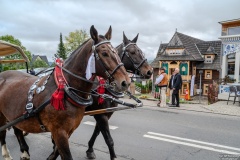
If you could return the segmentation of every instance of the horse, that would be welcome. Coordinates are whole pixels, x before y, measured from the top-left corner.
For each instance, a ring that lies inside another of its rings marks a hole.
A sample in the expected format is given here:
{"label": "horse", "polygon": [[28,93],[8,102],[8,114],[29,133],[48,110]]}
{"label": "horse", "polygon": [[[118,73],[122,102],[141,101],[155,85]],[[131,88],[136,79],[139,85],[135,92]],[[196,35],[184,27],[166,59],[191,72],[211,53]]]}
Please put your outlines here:
{"label": "horse", "polygon": [[[100,76],[106,79],[111,79],[115,89],[119,91],[126,91],[130,83],[130,79],[115,50],[110,43],[112,32],[111,26],[104,36],[98,34],[97,30],[91,25],[90,32],[91,38],[85,42],[68,57],[62,66],[59,67],[62,73],[60,76],[65,83],[64,86],[61,80],[57,86],[55,79],[56,75],[56,67],[54,72],[47,76],[45,76],[40,80],[35,76],[25,73],[17,71],[7,71],[0,73],[0,126],[4,126],[8,120],[10,122],[24,114],[30,108],[27,103],[31,97],[29,96],[29,92],[35,92],[32,102],[32,106],[37,109],[44,105],[47,105],[36,115],[18,123],[14,127],[14,132],[18,140],[22,154],[21,156],[21,160],[26,160],[30,159],[29,148],[24,139],[22,130],[31,133],[51,132],[53,142],[55,143],[57,150],[63,160],[71,160],[73,159],[70,151],[68,139],[74,131],[79,125],[84,115],[86,106],[82,104],[76,105],[78,103],[68,95],[66,95],[66,86],[72,89],[71,92],[80,99],[84,99],[86,102],[91,101],[90,92],[93,85],[93,80],[96,76]],[[2,155],[5,160],[12,160],[10,153],[7,148],[5,140],[6,134],[6,130],[0,131],[0,138],[2,149]],[[93,54],[96,60],[95,72],[90,79],[86,79],[86,70],[88,66],[88,61]],[[61,96],[64,92],[63,101],[56,101],[64,106],[62,108],[55,109],[57,108],[51,103],[46,103],[55,94]],[[38,89],[34,89],[38,84],[43,84],[40,89],[42,89],[38,95]],[[52,160],[56,158],[51,155],[47,159]],[[63,91],[63,86],[65,87]]]}
{"label": "horse", "polygon": [[[132,40],[128,40],[128,39],[123,31],[123,43],[116,47],[119,56],[124,65],[125,68],[129,71],[141,76],[141,78],[148,79],[151,77],[152,73],[152,68],[147,62],[147,60],[141,50],[136,44],[138,37],[138,33],[137,36]],[[100,114],[93,115],[97,123],[96,124],[95,129],[91,138],[89,142],[88,143],[88,149],[86,153],[87,158],[91,159],[95,159],[96,157],[95,152],[94,154],[93,146],[96,139],[100,132],[101,132],[109,149],[110,154],[110,158],[111,160],[115,160],[117,158],[114,149],[114,143],[110,133],[108,121],[112,115],[114,113],[112,112],[108,113]],[[100,97],[94,97],[93,100],[93,104],[87,107],[85,111],[91,111],[113,107],[117,107],[118,104],[113,102],[105,101],[101,104],[98,103],[98,98]],[[57,158],[59,154],[56,147],[55,143],[53,141],[54,147],[53,145],[54,151],[52,154],[53,157]],[[110,90],[106,90],[105,93],[109,94],[113,94],[107,91],[109,91]],[[98,86],[94,85],[93,88],[94,89],[98,88]]]}
{"label": "horse", "polygon": [[[128,40],[128,39],[124,33],[123,34],[123,43],[116,47],[117,50],[122,62],[127,70],[132,72],[135,73],[143,78],[148,79],[151,77],[152,73],[152,67],[147,63],[146,59],[141,50],[137,45],[136,43],[138,38],[138,33],[137,36],[132,40]],[[96,121],[96,125],[93,133],[88,143],[88,149],[86,152],[86,156],[90,159],[95,159],[96,157],[95,152],[94,154],[93,146],[96,139],[100,132],[101,132],[109,149],[110,157],[111,160],[115,160],[117,158],[114,149],[114,143],[110,133],[108,120],[109,120],[113,113],[114,112],[109,112],[111,113],[107,113],[94,115],[94,117]],[[98,99],[99,98],[95,97],[94,98],[93,104],[86,109],[86,111],[90,111],[100,109],[113,107],[117,107],[117,103],[112,103],[108,101],[104,101],[103,104],[98,104]],[[111,94],[107,92],[106,90],[106,93]]]}

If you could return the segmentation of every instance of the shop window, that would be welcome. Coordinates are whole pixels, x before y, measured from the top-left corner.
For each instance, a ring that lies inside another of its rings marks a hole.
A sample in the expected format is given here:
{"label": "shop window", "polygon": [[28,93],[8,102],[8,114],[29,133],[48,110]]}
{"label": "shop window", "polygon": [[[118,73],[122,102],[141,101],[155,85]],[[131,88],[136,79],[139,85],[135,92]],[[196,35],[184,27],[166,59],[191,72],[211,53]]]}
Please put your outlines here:
{"label": "shop window", "polygon": [[207,95],[208,93],[208,84],[204,84],[203,87],[203,95]]}
{"label": "shop window", "polygon": [[205,79],[212,79],[212,70],[205,70]]}
{"label": "shop window", "polygon": [[234,75],[235,67],[235,62],[229,62],[228,65],[228,75]]}

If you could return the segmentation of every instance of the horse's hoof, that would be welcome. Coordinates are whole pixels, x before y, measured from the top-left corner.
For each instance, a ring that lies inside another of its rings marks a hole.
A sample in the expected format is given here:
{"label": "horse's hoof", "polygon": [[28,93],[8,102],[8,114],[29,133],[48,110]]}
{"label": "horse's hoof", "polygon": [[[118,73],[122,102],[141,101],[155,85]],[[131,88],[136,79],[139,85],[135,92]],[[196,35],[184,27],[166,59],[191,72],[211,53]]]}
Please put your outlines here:
{"label": "horse's hoof", "polygon": [[117,160],[117,158],[115,157],[113,158],[110,159],[112,160]]}
{"label": "horse's hoof", "polygon": [[28,151],[24,151],[20,158],[20,160],[30,160],[30,157],[28,153],[26,152]]}
{"label": "horse's hoof", "polygon": [[5,159],[3,160],[13,160],[11,156],[9,157],[10,156],[6,157],[2,157]]}
{"label": "horse's hoof", "polygon": [[86,152],[86,155],[88,159],[96,159],[96,156],[94,152]]}

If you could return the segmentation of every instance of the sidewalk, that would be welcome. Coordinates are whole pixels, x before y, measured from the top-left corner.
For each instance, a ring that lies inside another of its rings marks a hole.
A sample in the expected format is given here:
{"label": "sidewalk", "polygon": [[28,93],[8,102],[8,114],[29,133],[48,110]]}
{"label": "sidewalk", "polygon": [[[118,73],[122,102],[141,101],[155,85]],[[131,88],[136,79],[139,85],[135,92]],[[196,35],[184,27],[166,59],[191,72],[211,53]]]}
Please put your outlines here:
{"label": "sidewalk", "polygon": [[[203,97],[201,100],[201,103],[199,103],[199,101],[198,97],[194,97],[197,99],[190,101],[184,101],[181,103],[179,108],[177,107],[161,107],[164,108],[172,109],[185,110],[194,111],[198,112],[202,112],[227,115],[235,116],[239,116],[240,118],[240,107],[239,102],[237,99],[235,104],[233,104],[233,99],[231,96],[230,100],[227,106],[227,102],[228,94],[219,94],[218,99],[219,97],[219,101],[216,103],[208,105],[207,99]],[[158,100],[153,97],[154,96],[150,94],[145,96],[148,96],[143,98],[145,98],[146,99],[142,99],[140,98],[143,103],[143,106],[146,107],[154,107],[158,108],[157,104],[158,102]],[[125,100],[131,102],[126,97]]]}

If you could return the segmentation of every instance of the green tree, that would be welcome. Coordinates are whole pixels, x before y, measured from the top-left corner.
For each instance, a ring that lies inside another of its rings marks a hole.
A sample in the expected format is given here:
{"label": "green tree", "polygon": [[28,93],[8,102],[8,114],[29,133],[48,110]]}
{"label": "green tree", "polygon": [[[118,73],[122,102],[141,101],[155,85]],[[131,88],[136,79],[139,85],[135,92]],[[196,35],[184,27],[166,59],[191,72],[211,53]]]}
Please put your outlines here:
{"label": "green tree", "polygon": [[34,61],[33,66],[34,68],[45,67],[49,67],[49,65],[44,61],[40,58],[38,58]]}
{"label": "green tree", "polygon": [[67,57],[66,50],[64,46],[64,44],[62,40],[62,33],[60,33],[60,42],[58,46],[58,50],[56,54],[55,55],[56,58],[62,58],[64,61]]}
{"label": "green tree", "polygon": [[[30,61],[32,59],[31,52],[26,49],[26,47],[24,47],[19,39],[14,38],[14,36],[10,35],[3,35],[5,36],[0,36],[0,40],[4,40],[5,41],[16,45],[21,47],[24,52],[27,56]],[[10,55],[5,57],[4,59],[22,59],[22,57],[20,53],[18,53],[16,54]],[[10,66],[7,68],[25,68],[25,64],[20,64],[22,65],[16,64],[4,64],[4,66],[6,65]]]}
{"label": "green tree", "polygon": [[74,32],[70,32],[68,36],[65,37],[66,43],[64,44],[67,52],[68,54],[72,52],[78,48],[78,46],[79,46],[85,41],[88,39],[89,39],[89,34],[85,31],[87,30],[82,29],[80,30],[75,30]]}

